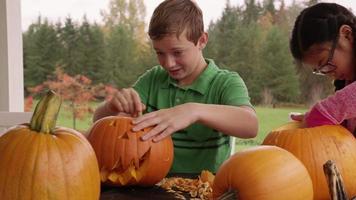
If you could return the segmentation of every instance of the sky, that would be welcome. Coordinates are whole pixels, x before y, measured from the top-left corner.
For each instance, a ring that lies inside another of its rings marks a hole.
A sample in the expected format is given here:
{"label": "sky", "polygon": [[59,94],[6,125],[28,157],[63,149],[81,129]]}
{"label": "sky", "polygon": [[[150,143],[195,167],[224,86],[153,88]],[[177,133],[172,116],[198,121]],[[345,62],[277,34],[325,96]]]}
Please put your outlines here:
{"label": "sky", "polygon": [[[22,30],[26,31],[29,25],[36,22],[39,15],[44,18],[45,17],[52,22],[56,22],[59,20],[63,20],[69,16],[76,21],[80,21],[85,14],[90,22],[96,21],[96,22],[100,23],[102,19],[100,12],[102,10],[108,10],[108,5],[110,0],[21,0],[22,24]],[[206,28],[210,21],[219,19],[225,6],[226,0],[196,0],[203,12],[205,26]],[[147,23],[154,9],[162,0],[144,0],[146,7],[146,21]],[[356,2],[353,0],[349,0],[329,1],[327,0],[323,2],[333,2],[338,3],[348,8],[352,8],[353,11],[356,11]],[[230,0],[231,5],[242,5],[245,0]],[[289,5],[292,0],[285,0],[286,4]],[[297,2],[302,0],[296,0]]]}

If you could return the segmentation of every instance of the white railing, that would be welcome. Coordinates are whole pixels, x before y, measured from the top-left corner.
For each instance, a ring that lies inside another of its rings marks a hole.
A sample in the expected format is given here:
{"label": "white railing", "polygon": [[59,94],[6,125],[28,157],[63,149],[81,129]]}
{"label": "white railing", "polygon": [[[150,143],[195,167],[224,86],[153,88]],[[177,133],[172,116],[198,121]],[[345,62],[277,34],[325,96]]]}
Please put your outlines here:
{"label": "white railing", "polygon": [[231,137],[230,140],[231,151],[230,155],[233,155],[235,153],[236,141],[236,137],[230,136]]}
{"label": "white railing", "polygon": [[30,121],[32,114],[31,112],[8,112],[0,111],[0,136],[6,132],[6,129],[18,124],[28,123]]}

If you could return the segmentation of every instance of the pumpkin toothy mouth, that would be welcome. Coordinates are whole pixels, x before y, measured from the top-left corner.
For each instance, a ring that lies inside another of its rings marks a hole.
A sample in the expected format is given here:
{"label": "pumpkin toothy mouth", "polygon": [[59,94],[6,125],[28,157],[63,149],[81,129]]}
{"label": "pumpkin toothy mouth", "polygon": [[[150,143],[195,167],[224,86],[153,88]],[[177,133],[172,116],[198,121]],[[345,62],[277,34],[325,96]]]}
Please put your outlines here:
{"label": "pumpkin toothy mouth", "polygon": [[107,170],[106,167],[103,167],[100,172],[102,182],[106,182],[108,181],[113,184],[126,185],[133,185],[139,182],[145,174],[149,161],[150,149],[140,158],[138,167],[135,165],[135,161],[133,159],[132,161],[129,165],[129,166],[124,169],[120,161],[120,159],[111,170]]}

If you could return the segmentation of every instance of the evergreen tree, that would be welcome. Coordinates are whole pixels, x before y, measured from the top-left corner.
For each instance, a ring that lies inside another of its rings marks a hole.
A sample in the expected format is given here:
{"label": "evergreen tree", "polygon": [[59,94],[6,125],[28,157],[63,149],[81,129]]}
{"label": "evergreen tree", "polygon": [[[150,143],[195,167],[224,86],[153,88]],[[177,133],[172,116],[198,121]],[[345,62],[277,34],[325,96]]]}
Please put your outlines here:
{"label": "evergreen tree", "polygon": [[104,71],[105,75],[110,84],[113,84],[119,88],[123,87],[127,87],[131,85],[133,81],[137,76],[137,72],[138,68],[137,64],[134,59],[135,57],[134,44],[135,42],[132,34],[128,28],[122,25],[117,25],[110,34],[107,41],[107,54],[108,56]]}
{"label": "evergreen tree", "polygon": [[24,83],[26,87],[32,87],[37,85],[47,80],[47,77],[52,74],[56,66],[59,62],[61,55],[61,46],[59,40],[58,42],[57,34],[53,25],[49,23],[47,19],[42,20],[41,16],[39,16],[37,22],[29,26],[29,29],[23,34],[24,52]]}
{"label": "evergreen tree", "polygon": [[214,24],[213,22],[209,27],[209,42],[205,51],[208,55],[215,59],[218,65],[223,68],[238,72],[245,82],[249,90],[249,92],[253,102],[257,102],[259,98],[259,89],[255,83],[258,71],[255,70],[260,60],[258,57],[259,47],[261,42],[260,29],[255,22],[250,22],[250,24],[246,24],[244,18],[245,12],[239,7],[233,7],[227,4],[221,18]]}
{"label": "evergreen tree", "polygon": [[262,81],[260,85],[264,90],[270,91],[275,101],[273,102],[298,102],[300,93],[299,90],[298,78],[295,71],[292,58],[289,52],[288,41],[288,37],[281,32],[278,27],[274,26],[270,30],[267,36],[261,52],[261,58],[263,61],[260,66],[261,74],[260,80]]}
{"label": "evergreen tree", "polygon": [[320,0],[305,0],[304,3],[307,7],[314,5],[320,2]]}
{"label": "evergreen tree", "polygon": [[60,29],[60,39],[62,46],[63,44],[64,51],[62,63],[64,68],[64,71],[69,74],[73,76],[74,75],[81,74],[82,70],[80,60],[81,60],[80,56],[80,40],[79,29],[77,24],[72,21],[71,17],[67,17],[65,21],[64,25],[65,26]]}
{"label": "evergreen tree", "polygon": [[213,56],[218,59],[217,62],[222,66],[228,69],[233,69],[229,66],[230,62],[230,58],[236,43],[236,29],[242,26],[242,14],[239,7],[234,7],[227,3],[223,13],[221,19],[216,22],[216,25],[209,27],[214,29],[209,30],[211,33],[211,39],[212,37],[211,43],[213,43],[214,47],[208,43],[208,48],[215,48],[215,53]]}
{"label": "evergreen tree", "polygon": [[112,73],[105,77],[110,77],[109,81],[119,87],[127,87],[131,85],[138,75],[144,72],[144,69],[148,68],[147,64],[153,63],[153,56],[151,47],[149,44],[147,35],[145,31],[145,23],[144,21],[146,12],[143,0],[111,0],[109,6],[108,11],[102,11],[102,15],[105,23],[105,29],[108,30],[107,45],[107,55],[108,55],[106,67],[107,69],[107,73]]}
{"label": "evergreen tree", "polygon": [[289,18],[286,6],[284,0],[281,0],[280,8],[276,11],[275,18],[274,16],[275,23],[279,28],[287,34],[288,34],[291,29],[290,20],[287,18]]}
{"label": "evergreen tree", "polygon": [[275,16],[276,12],[276,9],[274,3],[275,5],[275,0],[264,0],[263,3],[263,10],[264,14],[268,12],[273,16]]}
{"label": "evergreen tree", "polygon": [[104,68],[106,55],[105,52],[105,46],[104,35],[100,27],[96,23],[92,25],[87,21],[86,17],[84,17],[83,22],[79,28],[79,43],[80,47],[79,52],[79,65],[81,73],[80,74],[85,76],[94,81],[94,83],[105,82],[106,78],[102,72]]}
{"label": "evergreen tree", "polygon": [[244,24],[249,24],[255,22],[257,22],[258,19],[262,10],[262,9],[258,2],[257,1],[257,4],[255,0],[245,0],[245,10],[243,12],[243,20]]}
{"label": "evergreen tree", "polygon": [[132,33],[138,42],[138,43],[143,44],[147,41],[147,37],[145,31],[145,23],[146,9],[143,0],[110,0],[109,4],[108,11],[104,10],[100,11],[103,17],[103,20],[107,29],[110,29],[118,25],[123,25],[129,28],[131,33]]}

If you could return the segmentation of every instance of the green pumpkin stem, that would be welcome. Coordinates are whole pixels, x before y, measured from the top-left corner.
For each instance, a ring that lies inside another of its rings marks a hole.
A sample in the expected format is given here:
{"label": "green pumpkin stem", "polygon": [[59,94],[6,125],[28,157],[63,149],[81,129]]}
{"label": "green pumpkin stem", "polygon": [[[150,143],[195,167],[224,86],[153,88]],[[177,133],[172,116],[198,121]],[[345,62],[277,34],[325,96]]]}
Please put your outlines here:
{"label": "green pumpkin stem", "polygon": [[61,99],[56,93],[51,90],[49,90],[44,97],[42,97],[36,106],[30,122],[30,129],[37,132],[46,133],[52,133],[52,130],[55,128],[58,114],[60,109],[61,103]]}

